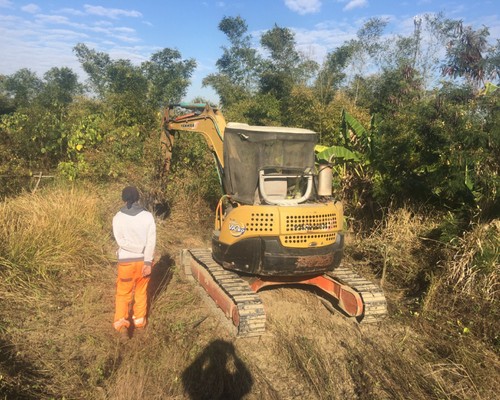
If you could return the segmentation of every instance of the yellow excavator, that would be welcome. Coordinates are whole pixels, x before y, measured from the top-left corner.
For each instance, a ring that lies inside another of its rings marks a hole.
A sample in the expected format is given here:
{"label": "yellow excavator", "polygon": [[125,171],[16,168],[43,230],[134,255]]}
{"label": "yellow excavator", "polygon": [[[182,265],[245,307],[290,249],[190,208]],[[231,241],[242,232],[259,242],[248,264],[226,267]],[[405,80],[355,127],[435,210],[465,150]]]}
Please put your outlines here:
{"label": "yellow excavator", "polygon": [[213,155],[224,193],[216,208],[211,249],[185,249],[180,257],[186,273],[194,277],[237,328],[238,336],[254,336],[264,334],[266,317],[258,291],[265,287],[289,285],[307,285],[316,287],[325,299],[347,316],[354,317],[360,322],[377,322],[387,315],[386,301],[381,289],[341,264],[344,244],[342,203],[332,197],[332,170],[330,164],[316,165],[314,148],[317,142],[317,134],[311,130],[286,127],[256,126],[240,123],[227,123],[220,109],[206,104],[170,104],[163,115],[162,145],[168,170],[174,144],[175,134],[195,133],[203,135]]}

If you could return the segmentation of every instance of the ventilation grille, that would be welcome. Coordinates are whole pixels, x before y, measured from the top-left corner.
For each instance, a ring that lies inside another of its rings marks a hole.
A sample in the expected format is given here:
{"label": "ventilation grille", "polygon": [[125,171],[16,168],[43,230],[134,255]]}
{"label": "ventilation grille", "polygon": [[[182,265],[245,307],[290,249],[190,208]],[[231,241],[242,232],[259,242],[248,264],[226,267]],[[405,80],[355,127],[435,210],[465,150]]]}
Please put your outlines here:
{"label": "ventilation grille", "polygon": [[250,220],[247,224],[247,230],[251,232],[274,232],[278,229],[277,224],[278,219],[277,219],[275,213],[264,212],[262,213],[251,213]]}
{"label": "ventilation grille", "polygon": [[334,243],[336,239],[336,233],[329,233],[327,234],[322,234],[300,235],[285,235],[282,242],[286,245],[290,245],[307,244],[314,242],[318,245],[322,245]]}
{"label": "ventilation grille", "polygon": [[337,221],[336,215],[332,213],[325,214],[299,215],[290,215],[286,216],[285,223],[285,232],[305,233],[312,231],[327,231],[336,230],[338,226]]}

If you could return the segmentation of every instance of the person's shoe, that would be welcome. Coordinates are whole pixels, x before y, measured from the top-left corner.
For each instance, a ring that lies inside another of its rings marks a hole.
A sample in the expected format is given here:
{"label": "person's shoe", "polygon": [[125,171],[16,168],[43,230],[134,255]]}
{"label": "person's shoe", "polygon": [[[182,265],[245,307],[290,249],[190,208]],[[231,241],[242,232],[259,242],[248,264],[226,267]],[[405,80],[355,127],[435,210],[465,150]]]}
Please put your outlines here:
{"label": "person's shoe", "polygon": [[135,328],[140,329],[144,329],[146,325],[147,322],[146,317],[137,318],[134,316],[133,315],[132,320],[133,324]]}

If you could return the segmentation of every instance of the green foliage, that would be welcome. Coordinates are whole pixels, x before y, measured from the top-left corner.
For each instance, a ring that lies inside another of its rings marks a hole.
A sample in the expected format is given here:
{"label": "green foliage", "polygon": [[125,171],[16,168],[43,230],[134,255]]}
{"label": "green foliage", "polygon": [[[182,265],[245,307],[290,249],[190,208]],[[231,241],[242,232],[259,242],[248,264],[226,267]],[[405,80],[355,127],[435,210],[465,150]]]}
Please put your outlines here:
{"label": "green foliage", "polygon": [[52,68],[44,74],[44,87],[40,97],[41,97],[41,103],[48,107],[55,104],[67,105],[71,103],[75,96],[82,94],[83,90],[82,86],[78,81],[78,76],[69,68],[65,67],[59,68],[55,67]]}
{"label": "green foliage", "polygon": [[43,85],[42,81],[38,78],[34,72],[26,68],[24,68],[9,76],[7,76],[3,81],[3,90],[5,90],[9,96],[13,98],[14,104],[18,107],[28,107],[33,100],[38,96],[42,89]]}
{"label": "green foliage", "polygon": [[181,53],[177,50],[166,48],[155,53],[151,56],[149,61],[142,63],[141,67],[147,80],[148,92],[148,101],[154,109],[160,109],[167,104],[179,102],[186,93],[189,84],[189,80],[196,66],[196,61],[193,59],[185,60],[181,60]]}
{"label": "green foliage", "polygon": [[352,151],[351,151],[344,147],[340,146],[333,146],[329,147],[318,145],[315,147],[316,155],[316,159],[321,163],[323,162],[330,163],[336,160],[352,161],[359,162],[360,160],[359,155]]}
{"label": "green foliage", "polygon": [[305,60],[301,55],[296,48],[296,43],[294,35],[290,29],[276,26],[263,34],[260,41],[263,48],[269,52],[269,56],[263,63],[263,68],[260,77],[260,91],[265,94],[270,92],[279,99],[287,99],[294,84],[305,84],[317,69],[317,65],[309,60]]}
{"label": "green foliage", "polygon": [[[273,126],[278,126],[282,124],[281,117],[281,104],[275,97],[269,94],[259,94],[237,102],[229,109],[226,115],[230,121],[235,121],[244,122],[252,125]],[[288,121],[282,121],[286,123]]]}
{"label": "green foliage", "polygon": [[14,157],[22,158],[28,161],[28,164],[34,168],[39,167],[51,168],[64,153],[64,145],[62,136],[65,128],[65,118],[66,112],[64,108],[59,107],[49,112],[40,105],[36,105],[28,109],[21,109],[12,114],[4,115],[0,122],[0,130],[9,137],[9,142],[12,146],[12,152]]}
{"label": "green foliage", "polygon": [[497,136],[486,124],[497,100],[478,101],[467,89],[453,88],[444,88],[438,96],[418,102],[408,109],[401,110],[390,119],[383,120],[378,127],[380,134],[375,168],[381,173],[382,177],[377,194],[382,202],[392,197],[409,198],[420,201],[432,201],[436,204],[465,212],[470,216],[490,214],[498,205],[499,173],[498,155],[499,147]]}
{"label": "green foliage", "polygon": [[214,209],[222,194],[221,183],[217,171],[214,159],[204,139],[199,135],[181,135],[176,139],[175,146],[175,150],[172,155],[171,168],[167,185],[165,189],[171,199],[187,194],[193,201],[196,199],[205,199]]}
{"label": "green foliage", "polygon": [[335,93],[346,79],[347,75],[344,71],[351,59],[355,50],[355,45],[352,41],[339,47],[327,55],[327,57],[317,76],[316,80],[314,84],[317,94],[323,103],[328,103],[332,101]]}
{"label": "green foliage", "polygon": [[126,173],[128,163],[135,163],[139,165],[142,161],[144,143],[150,132],[145,126],[137,124],[130,124],[130,120],[124,123],[124,115],[117,116],[117,109],[101,102],[88,100],[74,104],[69,113],[66,135],[66,156],[58,165],[60,171],[71,180],[80,177],[85,177],[104,180],[117,177]]}
{"label": "green foliage", "polygon": [[251,94],[254,90],[257,80],[257,73],[261,61],[256,49],[251,48],[251,37],[246,34],[248,28],[246,22],[240,16],[236,17],[224,17],[219,24],[219,29],[228,37],[231,47],[223,47],[223,53],[216,63],[219,72],[215,74],[211,74],[203,79],[203,86],[212,86],[219,96],[221,103],[224,107],[228,107],[235,103],[242,100]]}
{"label": "green foliage", "polygon": [[74,50],[84,69],[89,75],[90,86],[99,99],[93,100],[77,96],[82,94],[82,87],[75,74],[68,68],[52,68],[44,76],[44,80],[38,79],[35,74],[25,68],[8,77],[2,77],[2,93],[6,101],[5,109],[9,110],[9,101],[17,107],[15,111],[3,116],[0,121],[0,129],[2,133],[2,152],[7,154],[6,170],[11,171],[21,168],[38,169],[56,169],[64,176],[72,180],[82,177],[101,179],[115,178],[128,173],[130,163],[139,165],[142,161],[145,140],[160,122],[158,112],[163,102],[180,100],[189,85],[189,78],[196,64],[193,60],[181,61],[179,51],[166,49],[152,55],[150,60],[137,67],[128,60],[113,60],[105,53],[97,52],[80,43]]}

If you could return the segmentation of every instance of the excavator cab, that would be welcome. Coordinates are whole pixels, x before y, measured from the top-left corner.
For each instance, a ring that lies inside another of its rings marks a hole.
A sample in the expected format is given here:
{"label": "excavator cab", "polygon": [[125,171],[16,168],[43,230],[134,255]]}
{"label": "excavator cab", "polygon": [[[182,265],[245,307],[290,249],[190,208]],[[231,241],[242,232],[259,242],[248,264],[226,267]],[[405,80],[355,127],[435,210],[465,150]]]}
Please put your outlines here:
{"label": "excavator cab", "polygon": [[307,202],[315,195],[314,184],[314,147],[316,143],[316,133],[309,130],[296,128],[251,126],[239,123],[229,123],[226,127],[224,138],[224,182],[226,190],[232,199],[242,204],[253,205],[296,205]]}

